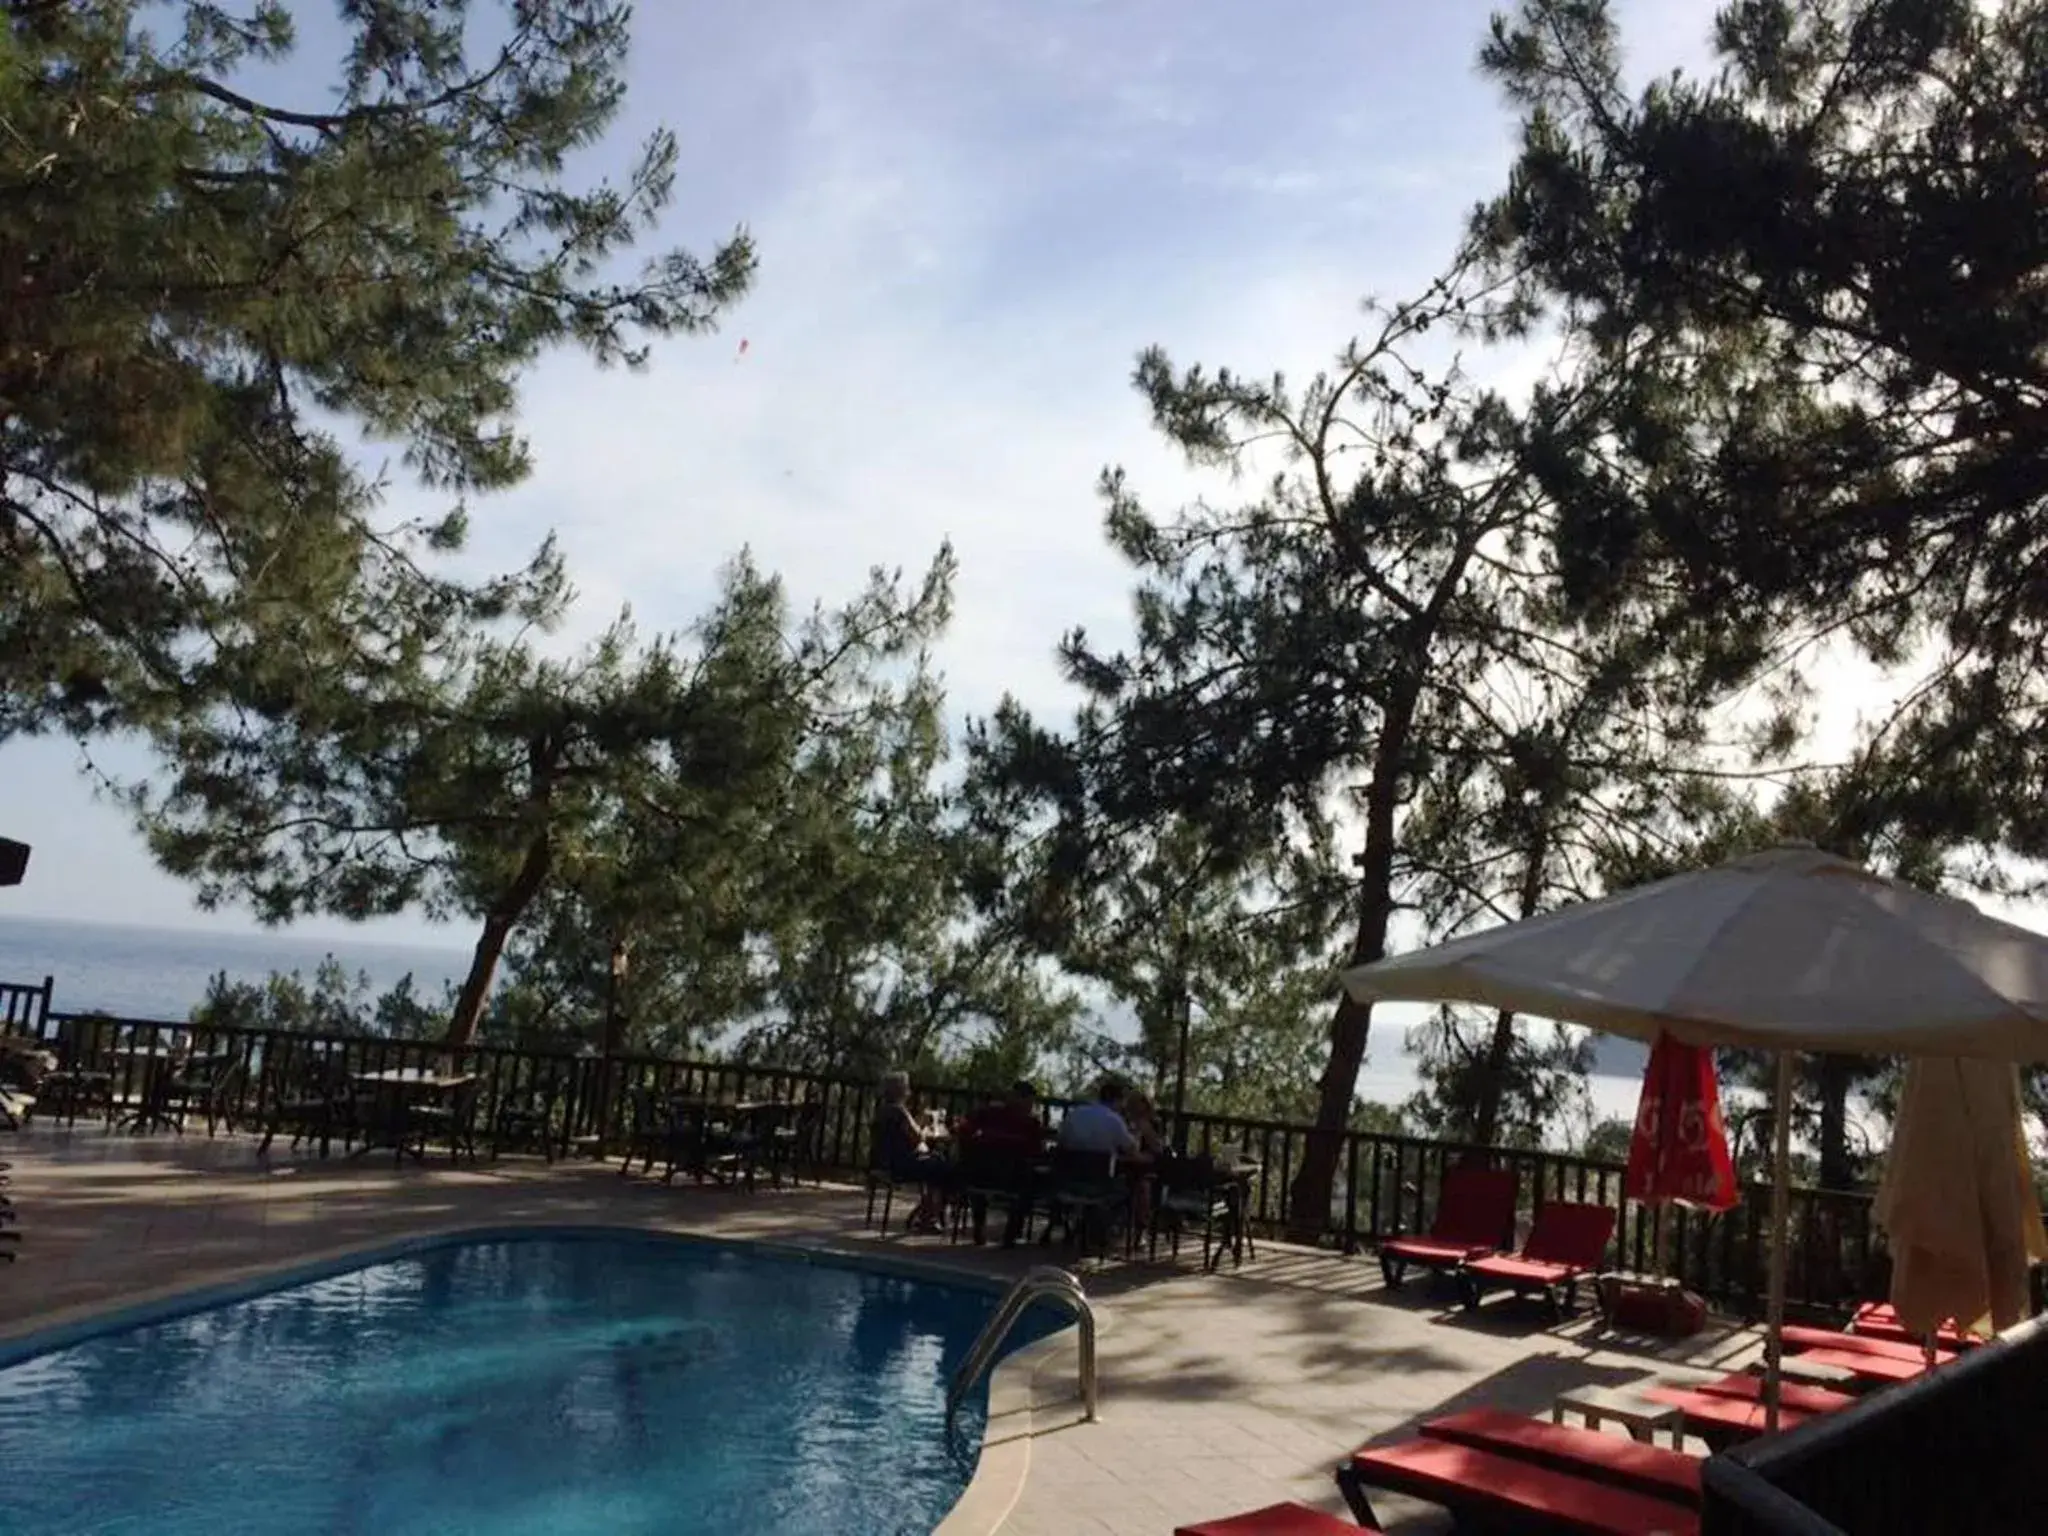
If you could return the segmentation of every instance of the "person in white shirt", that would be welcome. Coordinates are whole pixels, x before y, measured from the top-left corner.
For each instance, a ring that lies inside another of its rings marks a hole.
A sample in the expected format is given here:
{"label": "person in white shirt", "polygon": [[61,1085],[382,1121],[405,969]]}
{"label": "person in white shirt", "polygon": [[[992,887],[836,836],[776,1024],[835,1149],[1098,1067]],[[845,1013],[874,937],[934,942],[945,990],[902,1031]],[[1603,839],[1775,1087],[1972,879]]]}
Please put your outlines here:
{"label": "person in white shirt", "polygon": [[1137,1150],[1137,1140],[1120,1112],[1126,1091],[1122,1083],[1107,1079],[1100,1087],[1095,1101],[1075,1105],[1066,1111],[1058,1129],[1057,1146],[1063,1150],[1127,1156]]}

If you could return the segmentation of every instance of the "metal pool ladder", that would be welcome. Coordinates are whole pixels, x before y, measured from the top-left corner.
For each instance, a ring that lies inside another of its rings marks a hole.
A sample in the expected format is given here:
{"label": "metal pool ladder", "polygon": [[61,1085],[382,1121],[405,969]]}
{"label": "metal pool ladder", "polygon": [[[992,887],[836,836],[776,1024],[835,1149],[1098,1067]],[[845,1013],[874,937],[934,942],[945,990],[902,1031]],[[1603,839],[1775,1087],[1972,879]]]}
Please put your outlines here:
{"label": "metal pool ladder", "polygon": [[1061,1302],[1077,1322],[1079,1349],[1079,1383],[1087,1422],[1097,1418],[1097,1376],[1096,1323],[1094,1311],[1075,1275],[1055,1266],[1035,1266],[1008,1290],[999,1308],[979,1336],[949,1386],[946,1403],[946,1425],[951,1429],[959,1406],[978,1379],[990,1369],[1005,1338],[1028,1307],[1040,1300]]}

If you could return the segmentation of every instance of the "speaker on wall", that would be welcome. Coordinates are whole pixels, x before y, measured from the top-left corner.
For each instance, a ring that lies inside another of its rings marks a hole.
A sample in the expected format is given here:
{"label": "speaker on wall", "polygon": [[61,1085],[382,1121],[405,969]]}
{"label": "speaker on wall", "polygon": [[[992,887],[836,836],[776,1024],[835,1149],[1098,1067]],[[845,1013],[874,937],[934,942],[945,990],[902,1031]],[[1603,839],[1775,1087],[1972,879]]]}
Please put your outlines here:
{"label": "speaker on wall", "polygon": [[0,837],[0,886],[14,886],[22,883],[30,854],[30,846],[24,843]]}

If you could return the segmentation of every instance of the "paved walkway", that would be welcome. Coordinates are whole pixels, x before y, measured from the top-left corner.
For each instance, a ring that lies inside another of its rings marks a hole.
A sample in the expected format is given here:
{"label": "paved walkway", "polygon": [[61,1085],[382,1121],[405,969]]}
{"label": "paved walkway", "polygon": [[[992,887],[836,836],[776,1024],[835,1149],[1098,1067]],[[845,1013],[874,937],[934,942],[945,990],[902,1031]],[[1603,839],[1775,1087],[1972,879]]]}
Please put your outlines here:
{"label": "paved walkway", "polygon": [[[975,1484],[944,1530],[1022,1536],[1165,1536],[1178,1524],[1291,1498],[1341,1511],[1329,1474],[1344,1452],[1436,1413],[1479,1403],[1542,1412],[1561,1389],[1733,1366],[1755,1355],[1753,1334],[1715,1329],[1677,1346],[1605,1335],[1586,1320],[1546,1329],[1535,1312],[1505,1301],[1469,1318],[1419,1280],[1388,1294],[1371,1261],[1264,1242],[1242,1269],[1203,1276],[1192,1261],[1089,1266],[1083,1278],[1101,1320],[1101,1420],[1080,1423],[1071,1335],[1057,1335],[1013,1356],[997,1376],[988,1446]],[[768,1190],[750,1196],[618,1178],[617,1167],[510,1159],[494,1165],[394,1169],[386,1156],[353,1163],[276,1155],[261,1164],[244,1138],[133,1138],[40,1129],[0,1143],[16,1164],[14,1193],[26,1235],[19,1263],[0,1267],[0,1338],[142,1299],[418,1234],[487,1225],[613,1223],[810,1247],[1001,1277],[1045,1256],[865,1231],[860,1198],[845,1189]],[[1393,1531],[1423,1533],[1447,1528],[1433,1511],[1388,1500],[1384,1513]]]}

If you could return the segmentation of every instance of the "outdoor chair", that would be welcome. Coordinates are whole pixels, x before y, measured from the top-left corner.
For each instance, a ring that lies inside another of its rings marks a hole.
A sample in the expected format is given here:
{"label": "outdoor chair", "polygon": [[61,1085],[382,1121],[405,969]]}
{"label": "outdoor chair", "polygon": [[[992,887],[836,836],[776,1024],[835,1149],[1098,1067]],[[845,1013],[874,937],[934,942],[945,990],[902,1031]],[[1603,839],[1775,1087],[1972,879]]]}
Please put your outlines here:
{"label": "outdoor chair", "polygon": [[[1889,1304],[1872,1302],[1859,1306],[1848,1327],[1854,1334],[1874,1339],[1918,1345],[1923,1341],[1904,1327],[1894,1309]],[[1953,1318],[1943,1324],[1936,1334],[1936,1343],[1939,1348],[1959,1351],[1974,1348],[1983,1341],[1960,1327]]]}
{"label": "outdoor chair", "polygon": [[1568,1531],[1589,1536],[1695,1536],[1700,1529],[1700,1512],[1679,1502],[1566,1472],[1529,1460],[1439,1438],[1424,1437],[1396,1445],[1360,1449],[1337,1473],[1337,1482],[1361,1525],[1376,1525],[1368,1490],[1383,1489],[1437,1505],[1451,1513],[1459,1529]]}
{"label": "outdoor chair", "polygon": [[1380,1536],[1376,1526],[1363,1526],[1302,1504],[1286,1502],[1230,1517],[1177,1527],[1173,1536],[1359,1536],[1362,1530],[1369,1536]]}
{"label": "outdoor chair", "polygon": [[[1857,1400],[1854,1396],[1833,1390],[1782,1379],[1779,1384],[1779,1405],[1807,1414],[1833,1412],[1852,1405]],[[1747,1372],[1734,1372],[1716,1379],[1694,1384],[1692,1390],[1709,1396],[1761,1404],[1765,1382],[1760,1375]]]}
{"label": "outdoor chair", "polygon": [[1913,1380],[1954,1357],[1938,1355],[1933,1367],[1922,1357],[1909,1359],[1844,1350],[1810,1348],[1787,1352],[1787,1358],[1847,1373],[1856,1380],[1851,1390],[1861,1390]]}
{"label": "outdoor chair", "polygon": [[1419,1428],[1422,1437],[1452,1442],[1693,1508],[1701,1503],[1701,1459],[1676,1449],[1643,1444],[1626,1437],[1494,1409],[1476,1409],[1428,1421]]}
{"label": "outdoor chair", "polygon": [[75,1125],[80,1110],[103,1114],[111,1122],[116,1108],[113,1073],[95,1064],[99,1028],[91,1019],[67,1018],[60,1022],[56,1047],[57,1065],[37,1081],[33,1112],[54,1120],[61,1116],[67,1128]]}
{"label": "outdoor chair", "polygon": [[1448,1168],[1443,1175],[1435,1218],[1428,1233],[1417,1237],[1396,1237],[1380,1243],[1378,1257],[1386,1286],[1398,1290],[1409,1266],[1441,1272],[1456,1270],[1467,1262],[1512,1246],[1517,1194],[1517,1177],[1512,1169]]}
{"label": "outdoor chair", "polygon": [[1554,1316],[1567,1316],[1576,1310],[1578,1279],[1600,1268],[1618,1216],[1614,1208],[1597,1204],[1555,1201],[1539,1206],[1527,1241],[1518,1255],[1492,1254],[1466,1262],[1459,1273],[1467,1308],[1478,1308],[1489,1288],[1505,1288],[1519,1295],[1541,1295]]}
{"label": "outdoor chair", "polygon": [[865,1178],[866,1210],[863,1224],[876,1226],[878,1196],[880,1201],[879,1236],[886,1237],[895,1196],[899,1190],[916,1189],[922,1193],[926,1181],[916,1174],[901,1174],[875,1158],[872,1154]]}
{"label": "outdoor chair", "polygon": [[1163,1229],[1168,1236],[1170,1257],[1178,1259],[1180,1240],[1186,1231],[1199,1228],[1202,1241],[1202,1266],[1205,1271],[1211,1267],[1211,1256],[1230,1240],[1238,1214],[1232,1182],[1220,1176],[1213,1158],[1205,1153],[1190,1157],[1167,1155],[1158,1164],[1149,1235],[1149,1256],[1156,1259],[1159,1234]]}
{"label": "outdoor chair", "polygon": [[[1647,1400],[1681,1409],[1686,1433],[1700,1439],[1717,1452],[1738,1443],[1756,1438],[1766,1433],[1767,1415],[1762,1403],[1667,1386],[1651,1386],[1641,1393]],[[1798,1427],[1816,1415],[1781,1403],[1778,1428],[1781,1433]]]}
{"label": "outdoor chair", "polygon": [[491,1159],[496,1160],[505,1150],[539,1152],[550,1165],[555,1159],[554,1125],[557,1096],[554,1085],[543,1088],[530,1087],[508,1093],[495,1104],[489,1134]]}
{"label": "outdoor chair", "polygon": [[203,1118],[208,1136],[212,1137],[223,1123],[231,1132],[234,1128],[233,1109],[246,1068],[241,1058],[224,1056],[190,1069],[175,1070],[167,1076],[160,1091],[160,1107],[178,1133],[183,1134],[187,1117],[196,1116]]}
{"label": "outdoor chair", "polygon": [[970,1140],[960,1145],[956,1162],[956,1182],[951,1210],[950,1237],[958,1242],[963,1228],[971,1223],[975,1242],[982,1242],[988,1207],[997,1206],[1007,1214],[1003,1243],[1007,1247],[1028,1236],[1029,1219],[1034,1202],[1034,1159],[1027,1153],[1012,1147],[982,1145]]}
{"label": "outdoor chair", "polygon": [[1101,1254],[1108,1256],[1117,1220],[1129,1211],[1129,1191],[1118,1173],[1114,1154],[1056,1148],[1044,1189],[1045,1224],[1040,1244],[1051,1245],[1056,1227],[1084,1256],[1092,1239],[1098,1243]]}
{"label": "outdoor chair", "polygon": [[822,1179],[825,1104],[821,1100],[807,1099],[799,1103],[782,1107],[786,1110],[768,1129],[762,1148],[763,1165],[779,1188],[786,1174],[791,1184],[800,1184],[807,1168],[814,1183]]}
{"label": "outdoor chair", "polygon": [[[1852,1353],[1861,1356],[1919,1365],[1926,1363],[1924,1345],[1787,1323],[1783,1328],[1781,1336],[1786,1352],[1825,1351],[1831,1354]],[[1937,1347],[1935,1358],[1936,1365],[1950,1363],[1958,1357],[1957,1351]]]}
{"label": "outdoor chair", "polygon": [[621,1177],[629,1176],[635,1159],[642,1160],[642,1176],[649,1173],[658,1157],[670,1156],[673,1137],[673,1125],[666,1101],[651,1088],[635,1087],[628,1091],[628,1123],[625,1136],[625,1151],[620,1170]]}
{"label": "outdoor chair", "polygon": [[259,1102],[259,1119],[263,1132],[256,1154],[265,1156],[278,1133],[289,1134],[289,1148],[295,1151],[302,1142],[317,1140],[319,1155],[326,1158],[337,1135],[346,1143],[353,1131],[353,1097],[341,1053],[317,1053],[301,1041],[273,1041],[266,1051],[276,1050],[275,1062],[266,1064]]}
{"label": "outdoor chair", "polygon": [[405,1140],[414,1145],[422,1159],[430,1142],[447,1147],[453,1162],[468,1158],[474,1164],[479,1157],[476,1135],[482,1085],[481,1079],[473,1079],[450,1090],[446,1098],[405,1104],[403,1111],[406,1131]]}
{"label": "outdoor chair", "polygon": [[671,1104],[667,1160],[664,1182],[672,1184],[678,1171],[688,1173],[699,1185],[708,1179],[722,1183],[740,1182],[751,1191],[757,1165],[757,1139],[743,1123],[728,1114],[722,1120],[710,1105],[694,1104]]}

